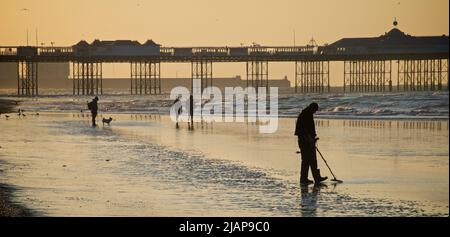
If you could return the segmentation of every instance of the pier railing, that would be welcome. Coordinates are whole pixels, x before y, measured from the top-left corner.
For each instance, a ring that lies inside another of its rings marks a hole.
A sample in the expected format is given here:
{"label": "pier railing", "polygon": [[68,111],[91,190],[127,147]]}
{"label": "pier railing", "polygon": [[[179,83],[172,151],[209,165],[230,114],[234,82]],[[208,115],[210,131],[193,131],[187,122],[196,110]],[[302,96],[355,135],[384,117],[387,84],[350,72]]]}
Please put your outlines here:
{"label": "pier railing", "polygon": [[191,71],[192,79],[200,79],[202,87],[213,86],[213,63],[237,62],[246,64],[247,86],[256,88],[263,87],[269,88],[269,62],[295,62],[295,79],[294,88],[296,93],[321,93],[330,92],[330,62],[337,61],[344,62],[344,77],[343,84],[344,92],[381,92],[397,90],[411,91],[434,90],[448,90],[448,47],[438,50],[421,51],[413,47],[394,50],[377,51],[369,49],[365,50],[333,50],[325,46],[277,46],[273,47],[255,45],[246,47],[172,47],[146,46],[136,46],[132,45],[128,48],[103,46],[99,48],[90,46],[60,47],[6,46],[0,47],[0,62],[17,63],[18,81],[18,96],[33,96],[38,95],[38,64],[49,62],[68,62],[72,65],[70,70],[73,86],[73,94],[81,95],[103,93],[102,76],[102,63],[130,63],[130,93],[135,94],[161,94],[161,63],[191,63]]}

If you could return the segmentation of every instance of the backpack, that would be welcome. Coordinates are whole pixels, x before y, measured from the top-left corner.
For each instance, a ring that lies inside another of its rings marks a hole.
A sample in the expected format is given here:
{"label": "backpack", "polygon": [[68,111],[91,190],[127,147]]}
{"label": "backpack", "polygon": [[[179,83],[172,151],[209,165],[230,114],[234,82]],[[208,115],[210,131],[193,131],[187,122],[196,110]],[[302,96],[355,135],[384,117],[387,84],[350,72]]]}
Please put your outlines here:
{"label": "backpack", "polygon": [[93,108],[93,104],[92,103],[94,102],[89,102],[87,103],[88,107],[88,110],[92,110]]}

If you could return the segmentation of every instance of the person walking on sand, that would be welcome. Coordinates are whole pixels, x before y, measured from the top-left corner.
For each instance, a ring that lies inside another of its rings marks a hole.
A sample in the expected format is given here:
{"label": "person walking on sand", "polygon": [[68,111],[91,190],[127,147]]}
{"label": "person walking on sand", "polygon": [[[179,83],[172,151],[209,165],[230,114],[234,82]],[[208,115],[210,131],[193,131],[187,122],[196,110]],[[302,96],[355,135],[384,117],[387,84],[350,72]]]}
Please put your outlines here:
{"label": "person walking on sand", "polygon": [[88,103],[88,108],[91,112],[92,122],[92,126],[94,127],[98,126],[96,124],[96,119],[98,111],[98,106],[97,101],[98,103],[99,98],[96,96],[92,101]]}
{"label": "person walking on sand", "polygon": [[181,100],[180,102],[180,97],[177,97],[173,103],[174,107],[176,111],[175,110],[176,114],[176,128],[179,129],[179,116],[181,115],[183,107],[182,109],[182,107]]}
{"label": "person walking on sand", "polygon": [[316,141],[318,140],[315,128],[314,118],[314,114],[320,109],[317,103],[311,103],[308,107],[303,110],[298,117],[296,124],[295,134],[298,138],[298,144],[301,152],[301,156],[302,162],[301,161],[300,183],[303,185],[308,185],[313,183],[313,181],[309,180],[308,177],[309,168],[310,168],[314,179],[315,184],[319,184],[327,179],[327,177],[321,177],[319,168],[318,170],[316,151]]}
{"label": "person walking on sand", "polygon": [[189,103],[189,111],[188,126],[190,130],[193,130],[194,129],[193,125],[194,121],[193,122],[194,108],[194,101],[192,93],[190,96]]}

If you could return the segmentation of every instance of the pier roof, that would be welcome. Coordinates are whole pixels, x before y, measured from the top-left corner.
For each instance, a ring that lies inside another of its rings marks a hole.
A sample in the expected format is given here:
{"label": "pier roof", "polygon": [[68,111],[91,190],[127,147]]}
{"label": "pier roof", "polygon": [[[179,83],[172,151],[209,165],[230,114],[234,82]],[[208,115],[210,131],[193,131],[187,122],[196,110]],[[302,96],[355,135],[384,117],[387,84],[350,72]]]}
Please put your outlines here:
{"label": "pier roof", "polygon": [[448,48],[449,41],[449,37],[445,35],[439,36],[412,36],[407,34],[403,32],[397,28],[394,28],[385,34],[378,37],[356,38],[344,38],[328,46],[330,47],[337,48],[366,47],[370,47],[371,48],[375,47],[379,48],[388,47],[390,48],[395,47],[403,48],[404,47],[413,47],[422,48],[426,49],[428,47],[445,46]]}

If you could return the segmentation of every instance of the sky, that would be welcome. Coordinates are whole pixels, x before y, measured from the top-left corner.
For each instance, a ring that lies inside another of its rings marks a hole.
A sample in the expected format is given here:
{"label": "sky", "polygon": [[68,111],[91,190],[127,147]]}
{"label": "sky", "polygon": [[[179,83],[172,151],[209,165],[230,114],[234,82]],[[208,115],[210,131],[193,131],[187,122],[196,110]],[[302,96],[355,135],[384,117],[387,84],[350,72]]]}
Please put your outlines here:
{"label": "sky", "polygon": [[[27,45],[27,28],[29,32],[29,45],[36,45],[36,29],[38,33],[38,44],[50,45],[53,41],[55,46],[70,46],[83,39],[90,42],[96,39],[106,40],[125,39],[139,40],[142,44],[149,38],[164,46],[229,46],[250,45],[254,42],[261,45],[278,46],[306,45],[313,36],[318,44],[332,43],[344,37],[372,37],[381,35],[391,29],[393,20],[397,18],[401,30],[412,35],[449,35],[449,0],[271,0],[118,0],[0,0],[0,46]],[[279,78],[284,69],[280,69]],[[229,73],[233,75],[242,73]]]}

